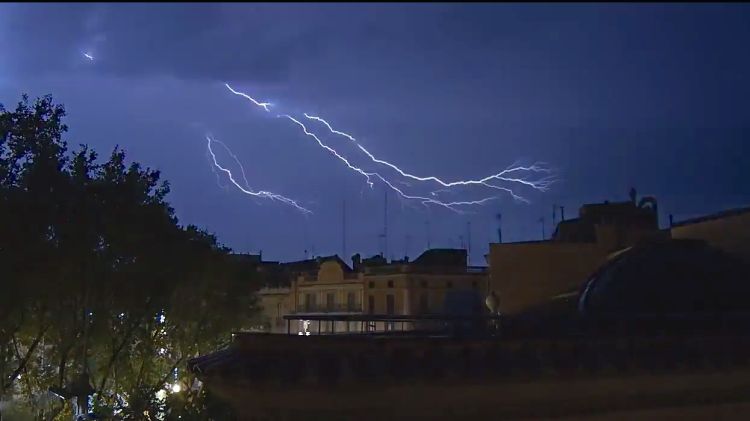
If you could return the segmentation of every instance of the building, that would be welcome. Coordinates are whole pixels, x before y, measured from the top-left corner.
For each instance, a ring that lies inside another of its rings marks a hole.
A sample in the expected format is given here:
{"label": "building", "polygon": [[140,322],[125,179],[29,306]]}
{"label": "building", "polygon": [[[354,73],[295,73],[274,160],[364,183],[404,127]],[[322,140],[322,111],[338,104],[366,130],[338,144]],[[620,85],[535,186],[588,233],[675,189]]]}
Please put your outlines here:
{"label": "building", "polygon": [[332,259],[341,263],[337,256],[328,256],[283,263],[275,262],[260,262],[257,266],[257,274],[264,287],[259,290],[257,295],[259,300],[265,325],[264,330],[273,333],[286,333],[288,328],[282,316],[296,312],[296,303],[292,290],[294,279],[316,277],[321,265]]}
{"label": "building", "polygon": [[636,191],[631,190],[630,201],[592,204],[582,205],[577,218],[560,221],[550,240],[510,243],[491,243],[488,256],[490,290],[497,295],[499,302],[499,311],[504,314],[515,314],[542,303],[555,296],[578,288],[595,269],[602,265],[611,254],[643,240],[668,236],[667,232],[659,231],[656,199],[647,196],[636,202]]}
{"label": "building", "polygon": [[682,221],[671,225],[670,229],[671,237],[677,239],[698,239],[703,240],[715,247],[742,258],[750,262],[750,207],[736,209],[732,209],[709,215]]}
{"label": "building", "polygon": [[[335,333],[411,329],[415,327],[413,323],[397,325],[390,322],[378,322],[367,324],[356,322],[336,321],[312,323],[304,319],[302,315],[342,314],[415,315],[462,311],[463,302],[471,300],[481,303],[487,292],[487,273],[485,267],[471,267],[467,265],[467,251],[462,249],[432,249],[426,251],[413,262],[406,258],[389,262],[381,256],[363,259],[357,254],[352,257],[352,268],[337,256],[333,256],[306,261],[283,264],[289,277],[288,286],[283,288],[265,288],[259,292],[266,317],[271,323],[270,331],[276,333],[286,332],[287,328],[300,334]],[[301,316],[294,326],[279,324],[284,314]]]}

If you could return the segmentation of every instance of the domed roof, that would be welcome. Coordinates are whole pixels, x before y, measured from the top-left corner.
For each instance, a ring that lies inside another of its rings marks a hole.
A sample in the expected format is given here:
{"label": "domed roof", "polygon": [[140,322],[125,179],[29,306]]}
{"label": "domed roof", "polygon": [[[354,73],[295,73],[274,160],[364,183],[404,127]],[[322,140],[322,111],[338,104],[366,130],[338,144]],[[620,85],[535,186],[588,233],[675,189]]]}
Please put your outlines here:
{"label": "domed roof", "polygon": [[583,313],[591,315],[630,315],[707,314],[742,312],[750,312],[750,279],[748,267],[739,260],[701,241],[685,240],[671,240],[638,245],[619,254],[594,274],[586,284],[579,303],[579,308]]}

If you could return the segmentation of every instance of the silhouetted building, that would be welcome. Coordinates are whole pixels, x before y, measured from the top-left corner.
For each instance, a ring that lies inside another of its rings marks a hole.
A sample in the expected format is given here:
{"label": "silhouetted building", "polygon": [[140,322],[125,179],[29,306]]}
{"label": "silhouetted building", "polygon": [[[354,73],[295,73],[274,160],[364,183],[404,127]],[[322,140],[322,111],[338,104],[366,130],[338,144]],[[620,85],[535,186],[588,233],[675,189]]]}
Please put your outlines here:
{"label": "silhouetted building", "polygon": [[490,252],[487,257],[490,274],[490,290],[495,291],[499,302],[499,312],[506,314],[514,314],[544,302],[552,297],[580,286],[591,273],[603,263],[610,254],[643,240],[668,237],[668,233],[659,230],[656,200],[650,197],[636,201],[635,190],[631,190],[631,201],[582,205],[578,218],[561,221],[554,232],[551,240],[510,243],[490,243]]}
{"label": "silhouetted building", "polygon": [[673,224],[670,228],[672,238],[679,239],[699,239],[704,240],[713,246],[740,257],[750,262],[750,207],[728,210],[696,218],[686,220]]}

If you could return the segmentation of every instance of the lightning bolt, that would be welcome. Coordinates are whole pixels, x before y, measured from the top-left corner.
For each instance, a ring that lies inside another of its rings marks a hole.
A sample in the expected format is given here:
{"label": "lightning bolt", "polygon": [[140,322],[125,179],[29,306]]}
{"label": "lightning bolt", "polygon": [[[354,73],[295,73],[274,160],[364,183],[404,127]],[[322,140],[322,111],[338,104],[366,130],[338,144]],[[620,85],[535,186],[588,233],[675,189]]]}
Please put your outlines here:
{"label": "lightning bolt", "polygon": [[527,167],[519,166],[514,167],[513,164],[499,173],[476,180],[467,180],[448,182],[434,176],[417,176],[406,172],[394,164],[376,157],[356,140],[352,135],[335,129],[323,118],[305,113],[305,117],[311,120],[317,121],[326,126],[331,133],[348,138],[350,141],[354,142],[361,151],[367,155],[370,160],[376,163],[387,166],[396,171],[402,176],[408,178],[419,181],[433,181],[444,187],[448,188],[458,186],[482,185],[489,188],[501,190],[508,192],[516,200],[527,201],[517,195],[509,188],[488,183],[492,180],[497,180],[511,182],[520,183],[541,191],[546,191],[550,184],[554,183],[554,178],[548,177],[534,181],[530,181],[526,179],[505,177],[505,175],[511,173],[521,171],[551,173],[550,169],[543,168],[539,162]]}
{"label": "lightning bolt", "polygon": [[209,165],[209,167],[216,177],[216,181],[217,185],[220,189],[226,190],[230,187],[228,185],[222,184],[221,180],[221,176],[214,165],[210,156],[209,152],[207,150],[206,154],[206,158]]}
{"label": "lightning bolt", "polygon": [[374,172],[368,172],[358,167],[351,164],[351,162],[341,155],[335,150],[321,141],[319,137],[313,133],[309,131],[303,123],[291,116],[284,114],[278,116],[286,118],[298,125],[302,129],[304,134],[314,139],[320,147],[326,150],[344,163],[350,169],[362,175],[366,178],[367,183],[372,189],[373,183],[370,177],[375,177],[399,194],[402,198],[412,200],[417,200],[421,201],[423,205],[432,204],[444,207],[450,210],[459,213],[463,213],[455,206],[480,205],[497,198],[493,197],[487,197],[479,200],[469,201],[444,202],[427,197],[410,195],[405,193],[390,182],[378,173]]}
{"label": "lightning bolt", "polygon": [[234,176],[230,170],[220,165],[212,148],[212,143],[217,143],[223,146],[236,161],[236,157],[224,143],[217,140],[212,137],[207,135],[206,137],[207,143],[207,149],[213,162],[214,167],[227,175],[229,181],[243,193],[254,197],[265,198],[278,201],[288,205],[292,206],[304,214],[312,214],[312,211],[300,205],[294,200],[286,197],[282,195],[267,191],[253,191],[248,185],[241,163],[240,166],[246,186],[244,187],[235,180]]}
{"label": "lightning bolt", "polygon": [[270,112],[269,107],[273,105],[272,104],[268,102],[260,102],[251,97],[245,93],[234,90],[228,83],[224,83],[225,87],[233,93],[233,94],[244,97],[256,105],[262,108],[267,112]]}
{"label": "lightning bolt", "polygon": [[233,152],[225,143],[217,139],[210,135],[208,136],[211,137],[212,141],[222,146],[224,149],[235,162],[240,169],[244,184],[247,189],[251,189],[250,185],[247,179],[245,171],[243,166],[236,155]]}
{"label": "lightning bolt", "polygon": [[[335,129],[323,118],[303,113],[307,119],[316,121],[325,125],[331,133],[345,137],[356,144],[361,151],[366,154],[371,161],[381,165],[385,165],[399,173],[403,177],[422,182],[431,181],[447,188],[453,187],[478,185],[508,193],[516,200],[529,204],[528,200],[514,193],[512,189],[490,183],[493,180],[519,183],[543,192],[555,181],[554,177],[546,177],[539,180],[530,180],[523,178],[507,177],[511,173],[523,171],[539,173],[550,173],[551,171],[543,167],[541,163],[536,163],[530,166],[511,166],[500,172],[477,180],[466,180],[447,182],[435,176],[417,176],[409,173],[394,164],[376,157],[357,141],[352,135]],[[300,127],[305,135],[314,139],[319,146],[341,161],[351,170],[365,177],[368,187],[373,188],[372,178],[378,179],[404,199],[419,200],[424,205],[432,204],[444,207],[455,212],[462,213],[456,206],[462,206],[481,205],[497,197],[486,197],[480,200],[445,202],[428,197],[406,194],[379,173],[367,171],[354,165],[346,158],[322,141],[316,134],[312,132],[299,120],[288,114],[279,114],[276,118],[285,118]],[[225,87],[233,94],[244,98],[265,111],[270,112],[271,103],[258,101],[245,93],[234,89],[226,82]],[[398,181],[398,182],[409,186],[409,183]],[[433,191],[432,196],[438,196]]]}

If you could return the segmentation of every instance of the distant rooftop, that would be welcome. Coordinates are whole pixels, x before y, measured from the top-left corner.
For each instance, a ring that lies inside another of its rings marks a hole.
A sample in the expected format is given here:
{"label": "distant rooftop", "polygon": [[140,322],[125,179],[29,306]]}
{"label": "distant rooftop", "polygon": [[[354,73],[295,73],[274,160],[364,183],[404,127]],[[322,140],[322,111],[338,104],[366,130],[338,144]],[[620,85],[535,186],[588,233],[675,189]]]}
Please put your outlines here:
{"label": "distant rooftop", "polygon": [[716,213],[694,218],[689,219],[678,222],[673,224],[672,227],[677,227],[700,223],[739,215],[744,214],[750,212],[750,207],[744,207],[742,208],[738,208],[721,211]]}
{"label": "distant rooftop", "polygon": [[428,249],[412,263],[419,266],[456,266],[467,267],[467,251],[464,249]]}

